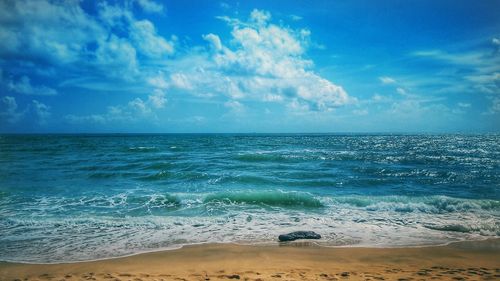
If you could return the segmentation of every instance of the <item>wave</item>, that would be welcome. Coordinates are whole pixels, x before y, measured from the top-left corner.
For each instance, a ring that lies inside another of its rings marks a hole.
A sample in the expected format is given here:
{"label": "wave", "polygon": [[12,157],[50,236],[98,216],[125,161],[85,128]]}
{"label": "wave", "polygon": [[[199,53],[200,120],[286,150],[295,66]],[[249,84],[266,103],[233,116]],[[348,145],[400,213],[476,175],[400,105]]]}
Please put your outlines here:
{"label": "wave", "polygon": [[275,185],[280,183],[279,179],[274,178],[258,176],[245,175],[227,176],[224,176],[226,175],[211,179],[209,181],[210,184],[215,184],[236,183],[250,185],[262,186],[263,185]]}
{"label": "wave", "polygon": [[441,213],[461,212],[472,211],[478,211],[482,210],[489,211],[500,211],[500,201],[487,199],[470,199],[454,198],[446,196],[424,196],[420,197],[398,196],[345,196],[341,197],[332,197],[332,203],[337,204],[347,204],[352,206],[366,209],[370,211],[385,211],[408,212]]}
{"label": "wave", "polygon": [[133,178],[137,177],[138,174],[134,172],[129,172],[117,170],[112,170],[108,171],[104,170],[105,171],[91,173],[87,175],[88,178],[93,179],[102,179],[123,178]]}
{"label": "wave", "polygon": [[270,153],[253,153],[249,154],[240,154],[235,157],[236,160],[244,162],[276,162],[293,161],[294,159],[290,157],[285,156],[285,155]]}
{"label": "wave", "polygon": [[167,171],[160,171],[160,172],[153,174],[151,174],[146,176],[140,177],[141,180],[150,181],[162,180],[170,178],[173,175]]}
{"label": "wave", "polygon": [[[124,193],[120,193],[112,196],[98,195],[86,196],[71,198],[61,198],[43,197],[32,200],[37,206],[43,206],[42,211],[44,208],[48,211],[53,209],[72,210],[82,211],[82,208],[98,208],[93,210],[95,211],[98,209],[108,209],[108,211],[104,211],[104,214],[111,214],[108,212],[116,208],[126,208],[122,210],[131,210],[139,208],[156,208],[163,207],[167,208],[172,207],[177,207],[182,204],[181,200],[178,196],[166,193],[160,194],[139,195]],[[16,202],[19,203],[28,203],[26,202]]]}
{"label": "wave", "polygon": [[445,231],[460,232],[464,233],[468,233],[472,231],[473,229],[464,225],[458,224],[452,224],[448,225],[424,225],[424,227],[434,230]]}
{"label": "wave", "polygon": [[424,224],[423,226],[429,229],[440,231],[452,232],[467,233],[479,233],[483,235],[487,235],[496,236],[500,235],[500,226],[498,223],[494,224],[488,224],[484,223],[476,225],[467,224],[463,223],[455,223],[453,224],[445,224],[441,225],[435,224]]}
{"label": "wave", "polygon": [[128,150],[130,152],[151,152],[158,151],[158,148],[153,146],[138,146],[134,147],[129,147]]}
{"label": "wave", "polygon": [[145,164],[142,168],[142,170],[163,170],[171,168],[174,166],[172,163],[168,162],[152,162],[154,163]]}
{"label": "wave", "polygon": [[308,207],[315,208],[324,206],[320,201],[309,193],[293,192],[271,191],[250,191],[248,192],[226,192],[211,194],[204,199],[204,203],[221,202],[233,204],[243,203],[248,204],[291,207]]}

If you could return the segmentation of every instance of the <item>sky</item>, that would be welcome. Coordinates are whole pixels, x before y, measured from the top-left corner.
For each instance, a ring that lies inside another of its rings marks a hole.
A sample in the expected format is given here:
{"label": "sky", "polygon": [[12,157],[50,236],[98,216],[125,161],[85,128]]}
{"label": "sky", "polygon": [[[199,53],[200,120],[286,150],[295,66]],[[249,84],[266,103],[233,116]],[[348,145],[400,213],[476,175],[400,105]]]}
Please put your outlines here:
{"label": "sky", "polygon": [[424,0],[391,1],[327,0],[304,1],[278,0],[253,1],[149,0],[98,1],[0,0],[0,133],[272,133],[349,132],[500,133],[500,1]]}

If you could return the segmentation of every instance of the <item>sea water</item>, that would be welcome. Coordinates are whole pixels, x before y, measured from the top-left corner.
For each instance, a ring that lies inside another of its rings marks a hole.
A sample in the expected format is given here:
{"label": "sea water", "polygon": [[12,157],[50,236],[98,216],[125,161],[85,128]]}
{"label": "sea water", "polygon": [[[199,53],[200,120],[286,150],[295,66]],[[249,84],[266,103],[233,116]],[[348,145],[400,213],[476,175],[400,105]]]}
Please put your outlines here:
{"label": "sea water", "polygon": [[326,246],[355,246],[388,247],[434,245],[464,240],[478,240],[500,236],[500,135],[243,135],[120,135],[0,135],[0,260],[43,263],[79,261],[123,256],[141,252],[177,248],[183,245],[202,243],[277,243],[277,235],[298,230],[311,230],[323,235],[316,243]]}

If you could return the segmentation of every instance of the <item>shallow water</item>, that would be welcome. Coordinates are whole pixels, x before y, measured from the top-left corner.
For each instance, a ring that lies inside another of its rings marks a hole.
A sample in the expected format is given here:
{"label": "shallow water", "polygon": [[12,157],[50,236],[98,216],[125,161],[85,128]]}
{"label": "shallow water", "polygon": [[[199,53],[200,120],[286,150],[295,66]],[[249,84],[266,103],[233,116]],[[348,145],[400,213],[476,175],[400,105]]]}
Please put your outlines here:
{"label": "shallow water", "polygon": [[38,135],[34,136],[0,136],[0,260],[32,262],[54,262],[86,260],[119,256],[195,243],[214,242],[271,243],[281,233],[297,230],[313,230],[324,236],[319,244],[334,246],[411,246],[441,244],[453,241],[481,239],[500,236],[500,135]]}

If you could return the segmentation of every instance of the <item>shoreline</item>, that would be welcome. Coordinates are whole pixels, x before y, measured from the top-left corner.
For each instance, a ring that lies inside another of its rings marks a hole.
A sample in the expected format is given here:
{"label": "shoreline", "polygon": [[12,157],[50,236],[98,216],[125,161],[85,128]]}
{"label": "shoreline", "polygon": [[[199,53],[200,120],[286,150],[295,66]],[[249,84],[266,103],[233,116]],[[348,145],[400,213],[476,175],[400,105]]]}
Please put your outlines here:
{"label": "shoreline", "polygon": [[126,257],[112,258],[102,260],[52,264],[37,264],[0,262],[0,280],[106,280],[113,281],[180,280],[223,280],[234,279],[257,280],[319,280],[341,280],[347,278],[354,280],[397,280],[401,278],[408,280],[434,279],[439,280],[489,280],[500,279],[500,238],[476,241],[453,242],[443,246],[408,247],[396,248],[340,247],[324,247],[309,241],[303,241],[274,245],[202,244],[185,246],[179,249],[158,251],[131,255]]}
{"label": "shoreline", "polygon": [[338,249],[403,249],[422,248],[445,247],[453,244],[466,243],[471,243],[498,240],[500,245],[500,237],[484,237],[481,239],[453,241],[437,244],[407,245],[371,245],[357,244],[335,245],[326,244],[322,241],[312,239],[308,240],[301,240],[289,242],[269,241],[265,241],[252,243],[240,242],[206,242],[182,244],[175,245],[171,247],[164,247],[156,249],[141,251],[136,252],[119,256],[114,256],[84,260],[73,260],[57,262],[36,262],[22,261],[0,260],[0,264],[4,263],[11,264],[42,265],[58,265],[73,264],[104,261],[118,259],[134,257],[134,256],[151,254],[161,252],[177,251],[187,247],[200,247],[213,245],[226,246],[261,247],[276,247],[297,246],[294,244],[307,244],[311,247]]}

